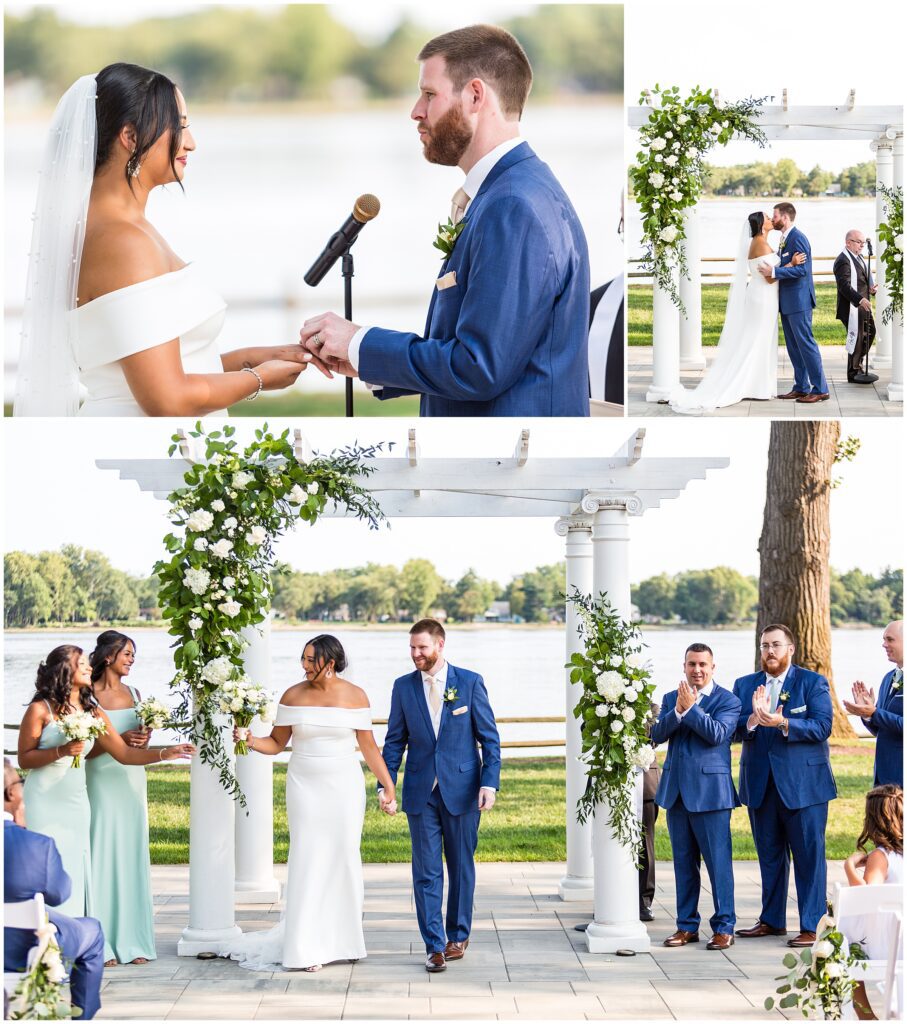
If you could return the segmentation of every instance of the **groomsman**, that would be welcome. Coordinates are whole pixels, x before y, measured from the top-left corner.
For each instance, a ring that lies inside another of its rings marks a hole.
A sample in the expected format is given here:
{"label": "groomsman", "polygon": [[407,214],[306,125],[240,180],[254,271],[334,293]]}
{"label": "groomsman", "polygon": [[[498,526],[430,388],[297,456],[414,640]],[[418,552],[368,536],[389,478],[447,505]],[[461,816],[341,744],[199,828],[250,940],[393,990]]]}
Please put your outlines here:
{"label": "groomsman", "polygon": [[879,696],[877,701],[872,689],[868,689],[861,680],[853,684],[853,702],[843,701],[848,714],[859,715],[867,729],[877,737],[874,768],[874,787],[885,784],[893,784],[903,788],[903,623],[901,619],[888,624],[883,634],[882,643],[889,661],[894,663],[896,667],[885,675],[880,686]]}
{"label": "groomsman", "polygon": [[731,810],[740,804],[732,780],[730,747],[740,713],[740,700],[713,680],[715,668],[712,649],[702,643],[693,643],[685,651],[684,676],[677,690],[665,695],[659,716],[650,734],[655,745],[668,741],[668,752],[656,797],[658,805],[666,809],[674,863],[678,929],[663,942],[669,948],[699,942],[699,907],[701,862],[704,858],[712,890],[714,912],[709,922],[713,933],[706,947],[711,950],[725,950],[734,944],[734,881],[730,824]]}
{"label": "groomsman", "polygon": [[825,833],[829,801],[837,796],[827,742],[834,714],[827,679],[792,663],[794,638],[787,626],[772,623],[762,631],[760,645],[762,671],[739,678],[733,688],[742,708],[735,739],[742,741],[739,788],[740,798],[747,807],[759,861],[762,887],[762,910],[755,926],[735,932],[745,938],[786,934],[786,907],[791,857],[793,862],[801,932],[787,943],[791,947],[812,946],[817,925],[826,910]]}

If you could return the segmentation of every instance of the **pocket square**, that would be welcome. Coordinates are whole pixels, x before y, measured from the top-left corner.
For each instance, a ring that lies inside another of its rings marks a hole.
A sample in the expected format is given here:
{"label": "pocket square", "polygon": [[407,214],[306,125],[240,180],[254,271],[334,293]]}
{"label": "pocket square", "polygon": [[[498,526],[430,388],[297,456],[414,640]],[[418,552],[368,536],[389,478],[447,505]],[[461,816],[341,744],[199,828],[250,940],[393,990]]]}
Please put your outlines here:
{"label": "pocket square", "polygon": [[807,706],[805,705],[800,707],[791,709],[790,713],[791,715],[801,713],[807,711]]}
{"label": "pocket square", "polygon": [[468,710],[468,706],[463,706],[452,711],[452,715],[457,716],[466,713]]}
{"label": "pocket square", "polygon": [[457,282],[456,277],[456,271],[451,271],[436,280],[436,286],[439,291],[455,286]]}

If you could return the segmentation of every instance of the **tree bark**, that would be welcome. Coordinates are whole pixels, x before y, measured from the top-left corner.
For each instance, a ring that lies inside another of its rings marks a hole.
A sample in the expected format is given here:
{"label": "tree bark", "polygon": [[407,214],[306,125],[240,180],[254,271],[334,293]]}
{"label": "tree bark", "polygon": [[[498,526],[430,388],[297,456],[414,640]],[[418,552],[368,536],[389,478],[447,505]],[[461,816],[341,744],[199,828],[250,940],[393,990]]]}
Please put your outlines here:
{"label": "tree bark", "polygon": [[[825,676],[830,684],[834,714],[832,737],[852,737],[856,736],[836,695],[832,674],[831,653],[830,590],[829,550],[830,546],[830,489],[840,429],[838,420],[823,421],[775,421],[771,423],[765,508],[759,545],[760,561],[759,601],[756,636],[770,623],[784,624],[793,632],[795,643],[794,663]],[[755,668],[761,667],[757,651]]]}

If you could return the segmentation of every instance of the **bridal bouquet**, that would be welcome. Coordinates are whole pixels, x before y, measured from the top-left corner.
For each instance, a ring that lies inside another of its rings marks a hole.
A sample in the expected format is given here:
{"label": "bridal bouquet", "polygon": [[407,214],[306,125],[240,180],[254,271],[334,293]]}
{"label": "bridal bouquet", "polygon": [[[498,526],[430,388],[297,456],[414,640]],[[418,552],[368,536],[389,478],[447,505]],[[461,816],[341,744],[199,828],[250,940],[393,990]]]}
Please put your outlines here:
{"label": "bridal bouquet", "polygon": [[150,697],[135,705],[135,712],[142,726],[146,729],[159,730],[165,727],[170,721],[170,712],[168,707],[156,698]]}
{"label": "bridal bouquet", "polygon": [[274,718],[274,696],[258,684],[251,684],[244,679],[234,680],[228,679],[223,683],[218,704],[219,710],[232,716],[233,721],[239,732],[239,737],[234,748],[234,753],[239,756],[248,754],[247,740],[252,721],[257,715],[266,723]]}
{"label": "bridal bouquet", "polygon": [[[67,740],[86,742],[107,732],[106,724],[102,719],[93,715],[86,711],[76,711],[57,719],[57,723]],[[73,758],[71,767],[78,769],[81,765],[81,755],[76,754]]]}

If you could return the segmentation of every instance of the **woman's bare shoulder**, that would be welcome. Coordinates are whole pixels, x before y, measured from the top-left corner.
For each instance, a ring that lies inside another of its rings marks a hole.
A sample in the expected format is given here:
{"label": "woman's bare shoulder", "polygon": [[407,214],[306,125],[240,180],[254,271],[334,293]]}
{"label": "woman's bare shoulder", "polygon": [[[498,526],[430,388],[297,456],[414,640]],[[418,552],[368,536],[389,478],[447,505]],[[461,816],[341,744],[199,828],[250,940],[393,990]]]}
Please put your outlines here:
{"label": "woman's bare shoulder", "polygon": [[366,709],[370,708],[370,702],[367,694],[365,690],[359,686],[344,679],[344,687],[343,694],[344,700],[348,702],[347,706],[352,709]]}
{"label": "woman's bare shoulder", "polygon": [[175,270],[171,255],[152,234],[137,224],[120,220],[109,219],[97,222],[86,233],[80,270],[79,297],[80,305],[106,294]]}
{"label": "woman's bare shoulder", "polygon": [[751,259],[770,254],[773,251],[768,243],[761,237],[753,240],[750,246],[749,253],[749,258]]}

